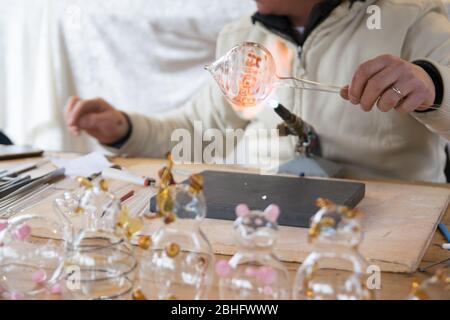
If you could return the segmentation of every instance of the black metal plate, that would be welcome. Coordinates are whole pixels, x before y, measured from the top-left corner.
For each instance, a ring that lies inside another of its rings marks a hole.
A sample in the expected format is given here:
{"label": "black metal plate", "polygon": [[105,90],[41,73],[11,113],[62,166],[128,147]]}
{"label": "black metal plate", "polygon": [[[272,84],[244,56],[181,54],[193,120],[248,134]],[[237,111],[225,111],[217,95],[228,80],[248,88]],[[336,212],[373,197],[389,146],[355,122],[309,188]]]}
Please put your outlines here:
{"label": "black metal plate", "polygon": [[[207,218],[223,220],[235,220],[235,207],[239,204],[244,203],[254,210],[264,210],[269,204],[278,204],[282,212],[278,222],[281,226],[287,226],[308,228],[311,218],[318,210],[315,204],[316,199],[322,197],[352,208],[356,207],[365,196],[365,185],[360,183],[340,181],[302,178],[260,175],[211,171],[204,171],[203,174],[205,182],[204,192],[208,207]],[[156,211],[155,198],[151,199],[151,212]]]}

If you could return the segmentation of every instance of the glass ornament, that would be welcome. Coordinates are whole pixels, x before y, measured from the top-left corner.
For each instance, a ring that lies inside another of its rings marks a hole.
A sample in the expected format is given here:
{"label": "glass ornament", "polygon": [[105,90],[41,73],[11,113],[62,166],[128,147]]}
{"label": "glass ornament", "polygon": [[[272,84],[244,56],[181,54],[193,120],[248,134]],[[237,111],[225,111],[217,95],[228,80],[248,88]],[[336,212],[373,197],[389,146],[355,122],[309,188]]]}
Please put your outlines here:
{"label": "glass ornament", "polygon": [[280,77],[277,75],[276,64],[271,52],[261,44],[250,42],[245,42],[234,47],[225,55],[210,65],[204,68],[211,73],[224,95],[231,104],[238,109],[252,108],[260,105],[270,97],[275,88],[281,86],[321,92],[340,93],[341,87],[321,83],[304,79],[300,79],[289,77]]}
{"label": "glass ornament", "polygon": [[84,178],[78,179],[82,188],[72,193],[67,193],[61,198],[55,200],[55,207],[66,227],[67,241],[67,252],[65,264],[65,281],[68,288],[68,296],[73,299],[125,299],[130,297],[134,284],[138,264],[129,240],[140,231],[143,225],[140,217],[133,217],[128,210],[108,189],[107,183],[103,180],[90,181]]}
{"label": "glass ornament", "polygon": [[293,290],[293,299],[298,300],[369,300],[374,298],[373,292],[367,288],[366,280],[366,272],[368,264],[364,257],[357,251],[363,236],[361,221],[361,214],[359,210],[337,205],[327,199],[319,199],[316,204],[321,208],[312,219],[308,237],[310,242],[314,245],[313,252],[304,260],[297,273]]}
{"label": "glass ornament", "polygon": [[60,281],[62,277],[65,257],[64,228],[56,221],[49,218],[33,215],[23,215],[6,220],[0,221],[0,298],[16,300],[29,299],[44,299],[49,295],[59,295],[61,291]]}
{"label": "glass ornament", "polygon": [[203,176],[195,175],[191,176],[188,184],[175,184],[171,170],[173,163],[170,156],[168,166],[159,172],[160,180],[160,189],[157,195],[157,202],[158,212],[156,216],[164,221],[164,225],[151,236],[151,248],[143,253],[141,261],[141,289],[135,292],[135,299],[139,300],[143,297],[160,300],[199,300],[206,299],[213,279],[214,255],[210,244],[200,227],[202,221],[206,215],[206,204],[203,192]]}
{"label": "glass ornament", "polygon": [[412,284],[411,291],[409,296],[409,300],[450,300],[450,273],[448,269],[439,269],[432,277],[420,283],[415,280]]}
{"label": "glass ornament", "polygon": [[236,209],[237,218],[234,224],[234,233],[238,248],[237,252],[229,261],[221,260],[216,265],[216,272],[220,279],[219,284],[220,298],[226,300],[285,300],[289,299],[291,290],[288,278],[288,271],[275,255],[273,251],[276,242],[278,229],[277,220],[280,213],[280,209],[274,205],[269,206],[264,212],[258,211],[252,211],[245,205],[239,205]]}

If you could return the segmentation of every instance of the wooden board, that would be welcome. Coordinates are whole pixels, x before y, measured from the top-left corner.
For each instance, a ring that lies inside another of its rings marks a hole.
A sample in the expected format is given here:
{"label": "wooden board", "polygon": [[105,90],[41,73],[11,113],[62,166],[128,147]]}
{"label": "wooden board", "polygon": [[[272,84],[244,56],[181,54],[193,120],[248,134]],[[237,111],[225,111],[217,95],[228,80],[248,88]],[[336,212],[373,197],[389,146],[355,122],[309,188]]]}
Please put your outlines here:
{"label": "wooden board", "polygon": [[[360,251],[371,263],[379,266],[383,272],[411,273],[416,271],[439,223],[448,206],[450,190],[442,188],[410,185],[366,182],[366,197],[358,206],[364,213],[363,224],[365,235]],[[307,229],[287,227],[281,227],[280,235],[276,249],[277,256],[285,262],[303,262],[313,248],[307,243]],[[202,224],[202,228],[211,243],[216,254],[233,255],[236,250],[232,231],[232,222],[206,219]],[[138,165],[129,169],[137,173],[155,176],[159,167],[155,166]],[[160,226],[157,222],[149,226],[149,231],[153,231]],[[178,182],[184,180],[186,176],[177,175]],[[197,167],[197,172],[201,172],[202,167]]]}

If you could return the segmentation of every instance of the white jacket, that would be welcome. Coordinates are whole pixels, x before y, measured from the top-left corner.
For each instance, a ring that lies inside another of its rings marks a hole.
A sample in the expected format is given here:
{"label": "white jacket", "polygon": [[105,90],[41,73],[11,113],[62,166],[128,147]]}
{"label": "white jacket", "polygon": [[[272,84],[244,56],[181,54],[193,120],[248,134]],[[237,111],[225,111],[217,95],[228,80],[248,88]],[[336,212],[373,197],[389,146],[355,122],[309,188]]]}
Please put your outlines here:
{"label": "white jacket", "polygon": [[[259,24],[253,25],[250,18],[246,17],[224,28],[219,37],[217,55],[221,57],[236,44],[247,41],[260,43],[269,48],[276,60],[279,75],[305,78],[316,81],[344,86],[349,83],[358,65],[382,54],[391,54],[409,61],[422,59],[433,63],[441,73],[444,83],[444,101],[440,110],[421,114],[402,115],[394,111],[383,113],[376,109],[367,114],[336,95],[301,91],[288,88],[278,89],[276,93],[277,99],[315,128],[320,136],[324,157],[342,164],[347,170],[348,175],[360,177],[386,177],[399,179],[444,182],[445,144],[450,135],[450,25],[442,1],[428,0],[368,0],[364,2],[356,2],[350,7],[346,0],[332,12],[330,16],[311,33],[301,49],[301,59],[295,44],[271,32]],[[224,131],[228,128],[259,129],[274,129],[281,122],[271,109],[264,108],[250,122],[233,110],[223,96],[215,82],[211,81],[194,99],[180,110],[156,117],[130,114],[133,130],[130,140],[116,153],[154,157],[161,157],[172,149],[171,134],[176,128],[185,128],[193,132],[196,119],[202,121],[204,129],[217,128]],[[381,30],[370,30],[367,26],[367,7],[375,4],[381,8]],[[280,161],[286,161],[294,156],[295,138],[289,137],[280,140]]]}

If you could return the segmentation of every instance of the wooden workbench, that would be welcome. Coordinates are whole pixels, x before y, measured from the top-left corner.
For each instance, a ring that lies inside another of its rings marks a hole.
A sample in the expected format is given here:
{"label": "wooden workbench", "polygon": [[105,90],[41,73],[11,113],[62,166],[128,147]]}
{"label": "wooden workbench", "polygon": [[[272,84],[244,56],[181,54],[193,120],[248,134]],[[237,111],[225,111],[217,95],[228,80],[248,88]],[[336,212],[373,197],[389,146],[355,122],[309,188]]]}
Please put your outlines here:
{"label": "wooden workbench", "polygon": [[[378,299],[402,299],[406,298],[410,290],[412,280],[422,280],[430,276],[432,273],[423,273],[417,272],[413,274],[388,273],[384,272],[381,279],[382,287],[377,293]],[[449,252],[442,249],[441,246],[445,239],[439,232],[435,232],[430,245],[424,256],[420,266],[423,267],[436,262],[441,261],[450,256]],[[144,164],[161,166],[165,163],[160,160],[138,159],[112,158],[113,162],[126,168]],[[392,181],[392,183],[408,185],[431,186],[441,188],[450,189],[450,185],[445,185],[421,183],[407,183],[399,181]],[[299,264],[297,263],[285,263],[289,271],[290,277],[293,283]],[[448,207],[443,218],[443,223],[450,227],[450,210]],[[218,295],[217,283],[215,283],[210,294],[210,298],[217,299]],[[199,171],[210,169],[223,169],[225,168],[206,166],[196,166],[194,170]],[[329,271],[329,277],[335,276],[341,271]],[[6,166],[18,161],[12,162],[0,162],[1,167]],[[225,170],[243,170],[241,169],[227,167]],[[217,259],[223,259],[228,257],[222,256],[217,256]],[[390,181],[381,181],[384,183],[390,183]],[[365,181],[367,184],[372,182]],[[29,159],[25,161],[31,161]]]}
{"label": "wooden workbench", "polygon": [[[420,281],[430,277],[436,269],[431,269],[428,273],[417,272],[412,274],[398,273],[389,273],[383,272],[381,281],[382,289],[377,291],[377,299],[392,300],[405,299],[410,291],[412,281],[416,280]],[[438,262],[450,257],[450,252],[442,249],[441,245],[446,241],[440,232],[436,231],[419,267],[425,267],[436,262]],[[132,167],[144,164],[155,164],[162,165],[165,163],[160,160],[138,159],[133,158],[129,159],[117,158],[112,161],[124,167]],[[443,188],[450,190],[450,184],[440,184],[417,182],[411,183],[395,180],[362,181],[368,183],[374,182],[377,183],[385,183],[409,186],[423,186]],[[199,171],[208,170],[243,170],[240,168],[233,168],[221,166],[201,166],[202,168],[195,167],[194,165],[184,165],[183,169],[196,168],[191,170]],[[299,264],[297,263],[285,263],[289,271],[290,278],[293,283]],[[443,216],[442,222],[450,228],[450,205]],[[217,282],[211,291],[211,298],[216,299],[218,298]],[[330,271],[330,278],[335,276],[341,271]],[[229,257],[221,256],[217,256],[218,259],[226,259]]]}

